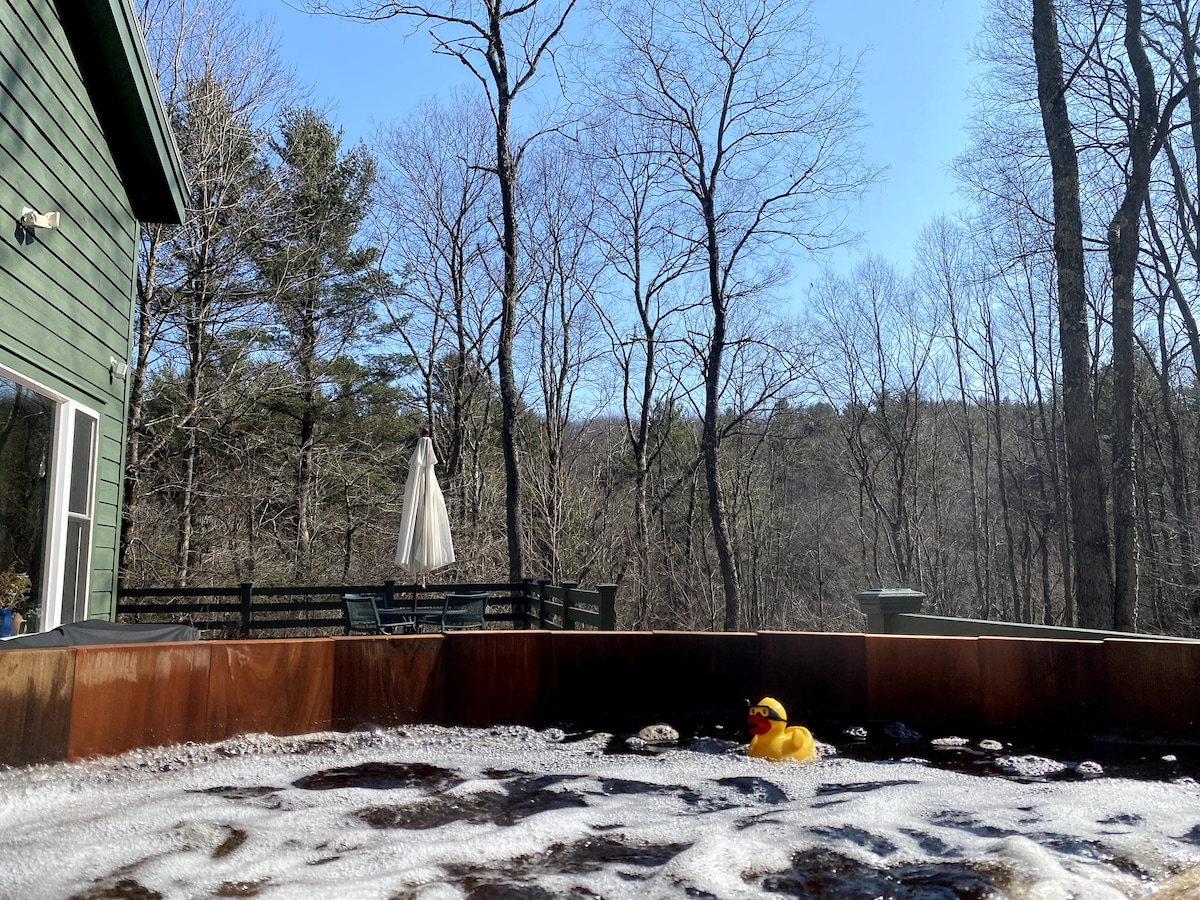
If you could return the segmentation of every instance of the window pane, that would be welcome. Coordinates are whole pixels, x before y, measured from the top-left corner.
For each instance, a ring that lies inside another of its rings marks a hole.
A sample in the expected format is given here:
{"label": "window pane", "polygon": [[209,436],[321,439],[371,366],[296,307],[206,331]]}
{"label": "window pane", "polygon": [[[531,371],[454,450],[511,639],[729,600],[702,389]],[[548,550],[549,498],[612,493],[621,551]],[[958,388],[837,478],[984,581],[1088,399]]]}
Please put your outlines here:
{"label": "window pane", "polygon": [[74,417],[75,422],[70,483],[69,510],[73,514],[88,515],[92,470],[95,427],[95,421],[85,413],[77,410]]}
{"label": "window pane", "polygon": [[85,590],[88,562],[89,564],[88,521],[70,517],[67,524],[66,548],[64,569],[63,594],[60,622],[64,624],[85,619],[87,615]]}
{"label": "window pane", "polygon": [[32,581],[29,610],[37,610],[42,603],[43,565],[47,534],[49,490],[52,467],[53,434],[56,405],[54,401],[0,375],[0,572],[12,566],[14,571],[26,573]]}

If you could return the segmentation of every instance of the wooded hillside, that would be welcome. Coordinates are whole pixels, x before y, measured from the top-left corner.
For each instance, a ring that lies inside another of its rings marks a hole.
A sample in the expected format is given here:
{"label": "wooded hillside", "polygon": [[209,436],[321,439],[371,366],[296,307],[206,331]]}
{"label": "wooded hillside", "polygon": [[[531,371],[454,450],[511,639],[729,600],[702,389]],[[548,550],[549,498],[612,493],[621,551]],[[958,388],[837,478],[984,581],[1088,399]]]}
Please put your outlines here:
{"label": "wooded hillside", "polygon": [[[147,230],[140,270],[121,570],[126,584],[361,583],[404,577],[391,562],[408,459],[422,425],[431,427],[459,561],[445,579],[527,577],[618,583],[621,628],[861,629],[854,593],[875,586],[913,586],[942,614],[1194,634],[1199,615],[1200,339],[1194,312],[1200,261],[1200,76],[1196,75],[1200,11],[1192,2],[997,0],[979,49],[988,62],[971,148],[956,164],[972,211],[928,223],[908,268],[872,256],[802,287],[789,279],[789,261],[846,240],[841,214],[877,176],[859,155],[855,62],[823,45],[805,5],[784,0],[637,3],[590,27],[605,39],[585,52],[563,38],[563,25],[590,12],[545,0],[511,11],[502,0],[466,4],[489,29],[391,4],[359,14],[412,17],[480,75],[478,89],[432,100],[365,146],[347,146],[331,116],[305,106],[263,29],[226,4],[143,0],[140,11],[191,184],[191,215],[184,227]],[[1078,210],[1077,257],[1064,229]]]}

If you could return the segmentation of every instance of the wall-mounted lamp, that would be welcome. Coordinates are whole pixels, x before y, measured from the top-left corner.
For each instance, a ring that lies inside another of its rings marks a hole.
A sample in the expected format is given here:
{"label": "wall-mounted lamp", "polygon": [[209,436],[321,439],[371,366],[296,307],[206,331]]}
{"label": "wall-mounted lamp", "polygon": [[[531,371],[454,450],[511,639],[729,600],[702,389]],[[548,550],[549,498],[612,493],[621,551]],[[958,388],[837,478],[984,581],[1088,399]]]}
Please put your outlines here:
{"label": "wall-mounted lamp", "polygon": [[128,371],[128,364],[120,361],[114,357],[110,357],[110,373],[117,378],[125,378]]}
{"label": "wall-mounted lamp", "polygon": [[40,213],[30,207],[23,207],[20,219],[21,224],[27,228],[59,229],[60,213],[56,211]]}

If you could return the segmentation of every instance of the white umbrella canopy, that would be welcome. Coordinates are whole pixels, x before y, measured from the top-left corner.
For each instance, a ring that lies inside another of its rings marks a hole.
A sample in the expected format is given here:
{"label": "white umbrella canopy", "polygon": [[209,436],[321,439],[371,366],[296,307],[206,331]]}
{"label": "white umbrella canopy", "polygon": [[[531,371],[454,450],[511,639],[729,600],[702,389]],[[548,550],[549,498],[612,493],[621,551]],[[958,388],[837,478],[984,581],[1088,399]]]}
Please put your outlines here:
{"label": "white umbrella canopy", "polygon": [[410,459],[410,467],[406,482],[402,508],[400,529],[395,557],[396,564],[420,580],[424,586],[426,573],[453,563],[456,559],[453,547],[445,502],[434,471],[436,461],[432,441],[425,431],[419,439],[415,450]]}

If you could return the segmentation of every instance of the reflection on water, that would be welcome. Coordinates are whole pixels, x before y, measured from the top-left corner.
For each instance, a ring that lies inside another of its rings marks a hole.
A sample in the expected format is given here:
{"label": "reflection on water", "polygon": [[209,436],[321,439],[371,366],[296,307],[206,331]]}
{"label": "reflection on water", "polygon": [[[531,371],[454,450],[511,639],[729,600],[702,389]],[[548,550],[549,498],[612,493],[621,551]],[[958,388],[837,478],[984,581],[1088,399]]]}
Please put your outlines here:
{"label": "reflection on water", "polygon": [[765,891],[801,898],[839,898],[843,900],[951,900],[994,900],[1010,880],[1007,873],[998,869],[989,872],[989,867],[958,864],[906,864],[883,868],[871,866],[824,848],[814,848],[794,854],[789,871],[767,877],[763,885]]}

